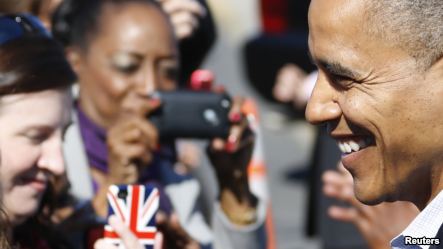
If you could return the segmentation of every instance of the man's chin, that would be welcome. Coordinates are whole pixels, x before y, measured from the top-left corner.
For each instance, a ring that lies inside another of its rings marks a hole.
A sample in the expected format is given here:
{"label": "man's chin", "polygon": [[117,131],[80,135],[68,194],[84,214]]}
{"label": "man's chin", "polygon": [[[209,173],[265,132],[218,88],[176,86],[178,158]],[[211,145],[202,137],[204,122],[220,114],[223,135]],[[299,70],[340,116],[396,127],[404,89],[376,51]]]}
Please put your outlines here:
{"label": "man's chin", "polygon": [[368,205],[372,206],[377,205],[383,202],[385,202],[379,198],[371,198],[356,196],[357,198],[357,200],[366,205]]}
{"label": "man's chin", "polygon": [[379,193],[376,191],[371,191],[370,189],[366,189],[360,190],[356,185],[354,188],[355,195],[357,199],[357,200],[366,205],[377,205],[381,203],[386,201],[386,196],[383,194]]}

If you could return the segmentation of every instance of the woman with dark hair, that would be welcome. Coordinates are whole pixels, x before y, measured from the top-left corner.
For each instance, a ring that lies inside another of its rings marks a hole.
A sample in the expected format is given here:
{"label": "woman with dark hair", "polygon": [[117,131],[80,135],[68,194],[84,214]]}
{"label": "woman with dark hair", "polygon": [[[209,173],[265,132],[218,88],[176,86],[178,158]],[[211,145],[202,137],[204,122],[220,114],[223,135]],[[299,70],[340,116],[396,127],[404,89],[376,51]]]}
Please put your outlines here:
{"label": "woman with dark hair", "polygon": [[75,80],[75,76],[63,54],[63,49],[48,34],[36,18],[29,15],[5,15],[0,17],[0,149],[1,153],[0,180],[1,196],[4,212],[1,217],[6,221],[7,237],[16,248],[68,248],[62,236],[55,230],[51,220],[54,196],[52,184],[56,179],[64,174],[64,161],[62,151],[62,139],[65,131],[70,121],[71,98],[69,90]]}
{"label": "woman with dark hair", "polygon": [[157,128],[146,117],[162,104],[151,96],[157,91],[170,91],[177,88],[179,57],[177,44],[171,24],[156,0],[65,0],[54,15],[53,35],[65,44],[68,58],[79,79],[79,96],[75,106],[77,123],[68,131],[66,140],[68,171],[73,190],[77,196],[91,198],[94,209],[101,216],[106,216],[106,200],[105,195],[110,184],[129,184],[150,182],[154,181],[160,183],[167,195],[184,229],[203,246],[219,248],[264,248],[266,244],[263,226],[265,214],[265,204],[251,193],[248,182],[247,169],[251,154],[254,138],[248,130],[248,124],[240,109],[241,101],[236,101],[230,114],[232,125],[228,140],[216,139],[211,142],[208,151],[218,180],[219,196],[214,202],[213,214],[206,223],[198,203],[199,192],[207,190],[190,175],[177,174],[173,167],[176,162],[174,142],[159,140]]}

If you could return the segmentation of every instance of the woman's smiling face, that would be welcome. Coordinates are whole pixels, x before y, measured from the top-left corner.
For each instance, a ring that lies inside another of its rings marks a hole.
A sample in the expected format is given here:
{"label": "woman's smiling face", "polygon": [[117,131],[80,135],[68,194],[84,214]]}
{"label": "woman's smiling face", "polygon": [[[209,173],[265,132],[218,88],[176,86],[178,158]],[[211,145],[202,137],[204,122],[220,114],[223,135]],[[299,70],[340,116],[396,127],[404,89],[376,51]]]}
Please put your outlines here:
{"label": "woman's smiling face", "polygon": [[51,177],[63,174],[65,169],[62,148],[62,139],[64,132],[70,121],[71,97],[67,89],[61,90],[49,90],[33,93],[9,95],[0,98],[0,153],[1,157],[0,174],[1,187],[4,209],[12,225],[18,225],[37,212],[43,195]]}

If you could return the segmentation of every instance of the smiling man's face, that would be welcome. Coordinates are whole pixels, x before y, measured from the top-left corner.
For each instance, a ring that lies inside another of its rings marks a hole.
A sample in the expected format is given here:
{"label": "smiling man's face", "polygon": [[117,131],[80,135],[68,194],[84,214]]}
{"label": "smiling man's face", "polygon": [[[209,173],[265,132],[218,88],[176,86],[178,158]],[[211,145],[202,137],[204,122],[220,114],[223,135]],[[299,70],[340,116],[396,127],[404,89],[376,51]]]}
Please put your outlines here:
{"label": "smiling man's face", "polygon": [[418,67],[416,61],[405,50],[378,37],[369,35],[363,28],[368,26],[365,22],[365,0],[312,0],[309,15],[310,34],[309,39],[310,52],[319,70],[319,76],[307,108],[306,117],[312,124],[326,123],[331,135],[337,142],[343,153],[342,161],[346,169],[350,171],[354,178],[356,197],[366,204],[375,204],[382,201],[409,200],[422,207],[438,189],[442,177],[443,151],[443,73],[441,60],[425,71]]}

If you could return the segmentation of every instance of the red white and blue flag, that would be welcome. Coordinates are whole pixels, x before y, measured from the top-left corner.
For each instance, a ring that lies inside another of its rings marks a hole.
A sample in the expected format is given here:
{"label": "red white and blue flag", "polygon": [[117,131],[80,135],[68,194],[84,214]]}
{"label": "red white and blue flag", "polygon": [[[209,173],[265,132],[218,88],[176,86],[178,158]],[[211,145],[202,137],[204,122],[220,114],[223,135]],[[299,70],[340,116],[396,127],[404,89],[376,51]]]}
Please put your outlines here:
{"label": "red white and blue flag", "polygon": [[[139,240],[140,243],[145,246],[146,249],[153,249],[157,230],[155,222],[155,215],[159,206],[159,193],[157,188],[147,185],[110,185],[107,196],[109,207],[109,215],[115,215],[125,223]],[[105,224],[104,235],[104,239],[116,245],[121,249],[125,248],[122,243],[118,235],[111,226]]]}

